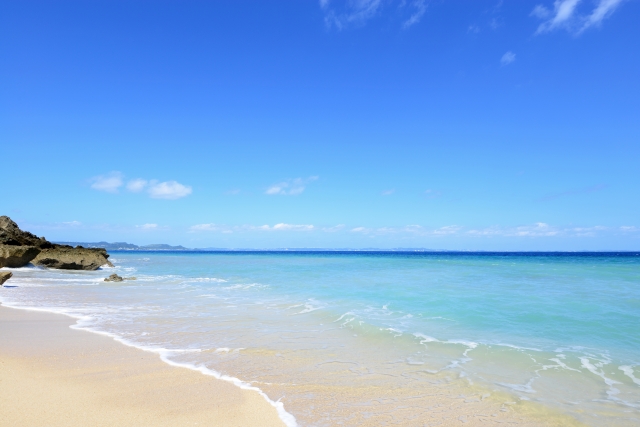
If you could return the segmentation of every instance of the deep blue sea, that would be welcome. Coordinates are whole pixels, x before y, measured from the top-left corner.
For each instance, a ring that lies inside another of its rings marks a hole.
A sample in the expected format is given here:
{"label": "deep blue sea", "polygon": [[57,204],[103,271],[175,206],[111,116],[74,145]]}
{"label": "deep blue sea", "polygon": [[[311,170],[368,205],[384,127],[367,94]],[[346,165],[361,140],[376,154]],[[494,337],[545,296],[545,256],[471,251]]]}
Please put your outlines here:
{"label": "deep blue sea", "polygon": [[[110,256],[116,267],[90,272],[67,272],[30,267],[12,270],[15,276],[0,293],[0,300],[5,305],[45,309],[78,317],[79,327],[109,334],[129,344],[157,351],[169,362],[207,369],[261,389],[281,410],[290,425],[364,425],[365,418],[373,425],[431,425],[421,421],[423,404],[407,409],[408,399],[420,399],[431,385],[472,388],[492,397],[530,404],[530,412],[566,414],[590,426],[640,426],[640,253],[477,253],[383,252],[115,252]],[[101,280],[113,272],[138,280],[107,284]],[[383,389],[387,400],[371,403]]]}

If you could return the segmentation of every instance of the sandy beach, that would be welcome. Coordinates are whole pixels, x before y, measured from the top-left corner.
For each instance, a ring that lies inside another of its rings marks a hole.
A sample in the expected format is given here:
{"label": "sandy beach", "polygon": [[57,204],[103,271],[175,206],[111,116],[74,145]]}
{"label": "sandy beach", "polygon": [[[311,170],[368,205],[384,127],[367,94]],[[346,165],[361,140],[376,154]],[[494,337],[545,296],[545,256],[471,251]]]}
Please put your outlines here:
{"label": "sandy beach", "polygon": [[[241,389],[229,382],[211,377],[192,370],[168,365],[155,354],[121,344],[110,337],[70,328],[76,321],[64,315],[0,306],[0,391],[3,397],[0,401],[0,426],[184,426],[285,426],[274,407],[255,391]],[[574,420],[556,414],[540,412],[540,407],[523,407],[516,411],[500,412],[500,402],[460,399],[452,395],[456,391],[443,384],[434,388],[429,396],[433,425],[499,425],[505,423],[528,427],[582,425]],[[378,425],[379,419],[361,420],[362,425]],[[341,393],[336,389],[336,398]]]}
{"label": "sandy beach", "polygon": [[76,321],[62,315],[0,307],[0,414],[0,425],[16,427],[59,426],[190,426],[200,425],[231,426],[284,426],[274,407],[256,392],[241,389],[230,383],[190,370],[167,365],[155,354],[125,346],[108,337],[68,328]]}

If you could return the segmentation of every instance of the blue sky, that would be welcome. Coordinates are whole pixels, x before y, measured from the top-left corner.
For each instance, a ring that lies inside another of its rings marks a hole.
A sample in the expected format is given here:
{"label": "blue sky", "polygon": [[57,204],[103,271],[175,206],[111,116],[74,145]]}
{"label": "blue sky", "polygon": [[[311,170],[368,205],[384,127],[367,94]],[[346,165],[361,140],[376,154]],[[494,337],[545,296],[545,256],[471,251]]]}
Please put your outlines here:
{"label": "blue sky", "polygon": [[191,247],[410,247],[500,250],[640,250],[640,240],[640,0],[430,1],[355,0],[221,1],[35,1],[3,2],[0,18],[0,129],[4,182],[0,210],[24,227],[53,240],[108,241],[180,244]]}

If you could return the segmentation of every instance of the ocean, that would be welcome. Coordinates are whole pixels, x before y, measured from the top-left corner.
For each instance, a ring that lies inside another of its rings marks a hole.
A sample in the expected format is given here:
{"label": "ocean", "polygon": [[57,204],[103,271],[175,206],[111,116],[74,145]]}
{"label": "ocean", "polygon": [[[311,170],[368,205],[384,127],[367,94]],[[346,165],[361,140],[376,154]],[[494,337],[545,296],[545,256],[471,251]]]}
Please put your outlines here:
{"label": "ocean", "polygon": [[[0,301],[5,305],[63,313],[78,318],[77,328],[107,334],[129,345],[158,353],[166,362],[195,369],[261,392],[277,409],[288,426],[379,425],[433,425],[429,394],[436,390],[469,399],[472,395],[501,402],[503,413],[518,405],[522,413],[563,426],[568,415],[580,423],[593,426],[640,426],[640,253],[444,253],[418,252],[289,252],[112,252],[114,267],[91,272],[50,270],[32,267],[13,269],[14,277],[0,291]],[[113,273],[138,279],[119,283],[103,282],[103,278]],[[502,413],[482,415],[498,418]]]}

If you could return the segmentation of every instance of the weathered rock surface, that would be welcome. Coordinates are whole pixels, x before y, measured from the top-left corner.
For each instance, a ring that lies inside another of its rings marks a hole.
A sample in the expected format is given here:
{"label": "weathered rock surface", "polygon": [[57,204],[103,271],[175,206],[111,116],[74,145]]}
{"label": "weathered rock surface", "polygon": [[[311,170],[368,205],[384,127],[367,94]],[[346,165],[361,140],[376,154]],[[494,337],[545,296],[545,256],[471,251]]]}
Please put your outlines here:
{"label": "weathered rock surface", "polygon": [[55,246],[43,237],[39,237],[31,233],[21,230],[16,223],[7,216],[0,216],[0,244],[14,246],[33,246],[40,249],[51,248]]}
{"label": "weathered rock surface", "polygon": [[135,277],[124,277],[124,278],[114,273],[115,274],[112,274],[108,277],[103,280],[106,282],[121,282],[127,280],[137,280],[137,278]]}
{"label": "weathered rock surface", "polygon": [[6,267],[15,268],[25,266],[35,258],[39,254],[41,250],[33,246],[15,246],[0,244],[0,267]]}
{"label": "weathered rock surface", "polygon": [[5,282],[13,276],[14,275],[10,272],[0,272],[0,285],[4,285]]}
{"label": "weathered rock surface", "polygon": [[43,249],[32,261],[33,264],[50,268],[76,270],[95,270],[104,265],[113,266],[107,258],[109,256],[104,249],[98,248],[95,249],[78,247],[74,248],[70,246],[54,245],[54,247],[49,249]]}
{"label": "weathered rock surface", "polygon": [[54,244],[48,241],[43,237],[38,237],[31,233],[21,230],[16,223],[6,216],[0,216],[0,267],[22,267],[31,262],[37,265],[59,269],[84,270],[95,270],[104,265],[113,266],[108,260],[109,256],[105,248],[84,248],[78,245],[75,249],[71,246]]}

